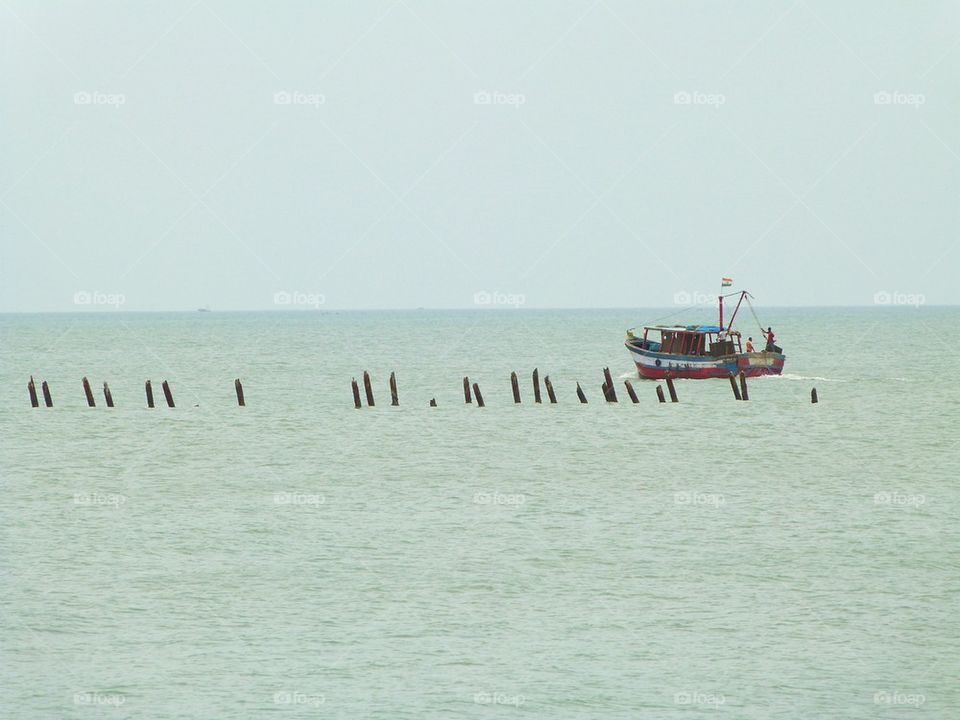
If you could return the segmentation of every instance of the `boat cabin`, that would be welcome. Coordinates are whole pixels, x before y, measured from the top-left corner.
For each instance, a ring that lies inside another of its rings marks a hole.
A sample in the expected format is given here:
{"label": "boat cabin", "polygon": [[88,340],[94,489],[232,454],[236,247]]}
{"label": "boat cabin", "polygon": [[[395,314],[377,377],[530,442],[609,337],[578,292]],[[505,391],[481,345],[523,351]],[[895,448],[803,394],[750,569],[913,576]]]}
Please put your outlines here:
{"label": "boat cabin", "polygon": [[742,352],[741,335],[737,330],[723,330],[718,326],[697,325],[683,326],[672,326],[659,325],[644,327],[642,339],[631,332],[629,343],[641,349],[673,355],[702,356],[718,357]]}

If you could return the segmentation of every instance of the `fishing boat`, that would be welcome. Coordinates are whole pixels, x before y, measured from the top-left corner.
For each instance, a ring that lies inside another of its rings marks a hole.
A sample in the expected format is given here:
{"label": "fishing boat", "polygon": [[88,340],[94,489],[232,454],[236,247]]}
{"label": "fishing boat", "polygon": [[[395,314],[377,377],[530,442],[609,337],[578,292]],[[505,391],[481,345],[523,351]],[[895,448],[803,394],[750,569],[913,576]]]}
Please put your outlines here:
{"label": "fishing boat", "polygon": [[[634,332],[636,328],[628,329],[625,344],[635,362],[640,376],[648,379],[677,378],[697,379],[730,377],[742,373],[746,376],[781,375],[786,357],[781,348],[773,343],[772,333],[768,333],[757,320],[762,334],[758,336],[758,349],[743,345],[741,333],[731,327],[744,300],[753,312],[748,291],[719,295],[719,323],[715,325],[652,325],[643,327],[642,336]],[[739,295],[736,307],[728,322],[724,325],[724,299]]]}

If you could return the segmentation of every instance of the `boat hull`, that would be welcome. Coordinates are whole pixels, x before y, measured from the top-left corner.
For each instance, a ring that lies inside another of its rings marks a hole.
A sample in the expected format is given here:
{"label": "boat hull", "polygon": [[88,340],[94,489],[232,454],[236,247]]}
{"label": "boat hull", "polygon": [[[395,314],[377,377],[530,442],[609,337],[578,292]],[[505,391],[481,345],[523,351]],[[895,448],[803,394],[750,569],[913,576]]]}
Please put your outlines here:
{"label": "boat hull", "polygon": [[672,378],[691,379],[726,378],[742,373],[749,378],[766,375],[781,375],[786,357],[782,353],[768,352],[740,353],[718,357],[706,356],[677,355],[638,348],[627,343],[626,345],[636,365],[640,376],[651,379],[665,379],[668,375]]}

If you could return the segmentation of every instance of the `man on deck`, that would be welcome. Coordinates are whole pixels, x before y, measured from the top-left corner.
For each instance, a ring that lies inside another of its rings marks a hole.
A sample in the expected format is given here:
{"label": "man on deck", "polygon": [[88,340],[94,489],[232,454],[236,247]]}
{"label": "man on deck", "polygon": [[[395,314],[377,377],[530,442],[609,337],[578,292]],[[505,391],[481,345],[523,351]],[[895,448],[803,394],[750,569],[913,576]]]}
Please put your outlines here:
{"label": "man on deck", "polygon": [[751,353],[755,352],[754,347],[752,341],[752,337],[748,337],[748,339],[746,343],[746,351],[747,353]]}
{"label": "man on deck", "polygon": [[774,352],[774,340],[775,336],[770,326],[768,326],[767,331],[767,340],[766,351],[770,352]]}

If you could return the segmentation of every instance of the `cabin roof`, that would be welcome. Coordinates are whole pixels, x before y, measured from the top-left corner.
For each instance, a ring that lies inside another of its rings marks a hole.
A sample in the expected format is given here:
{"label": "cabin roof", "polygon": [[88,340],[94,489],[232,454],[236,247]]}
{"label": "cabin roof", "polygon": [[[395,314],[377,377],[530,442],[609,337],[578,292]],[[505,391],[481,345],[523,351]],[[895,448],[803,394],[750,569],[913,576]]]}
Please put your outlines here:
{"label": "cabin roof", "polygon": [[672,332],[712,333],[718,333],[722,331],[721,327],[714,325],[695,325],[681,326],[659,325],[645,326],[645,329]]}

